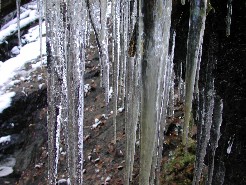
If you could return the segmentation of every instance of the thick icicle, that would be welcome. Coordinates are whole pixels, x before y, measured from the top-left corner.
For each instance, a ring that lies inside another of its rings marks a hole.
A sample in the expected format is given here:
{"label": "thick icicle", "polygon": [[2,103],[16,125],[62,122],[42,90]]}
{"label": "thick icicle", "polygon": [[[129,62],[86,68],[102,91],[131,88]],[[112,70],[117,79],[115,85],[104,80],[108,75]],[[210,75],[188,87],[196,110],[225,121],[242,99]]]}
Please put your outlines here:
{"label": "thick icicle", "polygon": [[[172,78],[174,73],[173,66],[175,42],[176,33],[174,31],[172,34],[172,48],[171,52],[169,56],[163,56],[166,61],[166,62],[163,74],[161,74],[163,79],[160,84],[161,88],[159,93],[161,96],[160,95],[160,100],[156,100],[161,102],[159,106],[161,106],[156,110],[160,110],[157,116],[158,132],[157,154],[157,158],[156,163],[157,163],[156,168],[156,185],[160,184],[159,179],[160,174],[161,170],[161,164],[163,147],[164,135],[164,131],[166,124],[166,119],[169,101],[170,101],[169,96],[170,92],[174,86],[174,79]],[[167,12],[167,16],[169,13],[169,17],[171,12]],[[162,53],[165,54],[165,52]]]}
{"label": "thick icicle", "polygon": [[[129,39],[129,23],[130,25],[129,18],[129,0],[125,0],[121,2],[121,6],[123,9],[123,13],[121,18],[122,23],[121,27],[122,41],[122,46],[121,65],[121,91],[122,107],[125,107],[126,95],[127,89],[126,91],[127,85],[126,86],[127,64],[127,55]],[[127,109],[126,112],[127,114]]]}
{"label": "thick icicle", "polygon": [[116,143],[116,120],[118,103],[119,81],[119,73],[120,55],[120,2],[118,1],[113,1],[112,4],[113,26],[113,34],[112,53],[113,72],[113,89],[114,94],[113,105],[113,115],[114,133],[114,143]]}
{"label": "thick icicle", "polygon": [[[139,61],[137,57],[136,59],[135,51],[130,52],[130,48],[126,48],[127,40],[123,41],[123,52],[128,56],[123,58],[124,62],[126,66],[125,73],[123,78],[126,78],[123,83],[125,87],[123,94],[123,97],[125,92],[125,120],[126,134],[127,138],[126,153],[126,161],[125,180],[125,184],[129,184],[132,179],[132,175],[134,162],[135,148],[136,138],[136,131],[139,114],[139,94],[137,94],[139,87],[139,79],[138,75]],[[137,40],[136,39],[136,32],[134,32],[134,29],[131,29],[132,25],[130,24],[135,24],[135,20],[129,15],[134,12],[134,4],[131,5],[132,2],[129,1],[124,4],[126,13],[124,17],[124,24],[128,24],[128,30],[124,34],[124,38],[129,38],[130,35],[132,35],[132,39],[130,44],[136,44]],[[128,35],[128,31],[132,33]],[[135,26],[138,26],[137,22]],[[127,63],[125,63],[126,61],[127,59]]]}
{"label": "thick icicle", "polygon": [[61,126],[64,128],[68,161],[67,166],[71,183],[74,184],[82,184],[83,152],[83,134],[84,90],[84,69],[87,23],[87,8],[84,3],[74,0],[67,3],[65,2],[46,1],[46,18],[47,40],[47,54],[48,76],[48,103],[49,107],[48,112],[48,127],[49,141],[48,145],[49,149],[49,184],[55,184],[56,180],[59,156],[60,136]]}
{"label": "thick icicle", "polygon": [[107,0],[103,1],[101,1],[101,7],[100,5],[101,11],[101,29],[100,36],[102,53],[101,56],[102,54],[101,60],[102,58],[102,65],[101,67],[103,72],[102,76],[103,80],[103,86],[105,90],[105,101],[107,109],[107,115],[108,113],[109,95],[109,62],[108,43],[108,37],[107,18]]}
{"label": "thick icicle", "polygon": [[187,45],[186,67],[185,82],[185,112],[184,131],[182,141],[183,145],[186,145],[187,143],[189,127],[190,116],[191,112],[193,95],[194,89],[195,79],[197,67],[198,57],[200,48],[202,44],[205,26],[206,12],[207,4],[207,0],[195,0],[190,2],[191,3],[190,16],[189,25],[190,25],[189,29]]}
{"label": "thick icicle", "polygon": [[228,0],[227,5],[227,9],[226,24],[226,36],[230,36],[230,31],[231,23],[232,9],[232,0]]}
{"label": "thick icicle", "polygon": [[128,59],[129,63],[127,66],[128,67],[127,72],[128,72],[127,77],[127,82],[128,88],[127,86],[128,92],[127,90],[126,105],[126,121],[125,125],[126,129],[126,157],[126,178],[125,176],[126,181],[126,185],[128,185],[131,178],[131,167],[133,162],[133,158],[132,154],[134,153],[135,140],[133,137],[134,133],[136,132],[134,128],[135,123],[133,123],[133,109],[134,89],[134,78],[133,80],[134,74],[134,58],[130,58]]}
{"label": "thick icicle", "polygon": [[55,97],[56,99],[55,84],[55,79],[54,74],[55,76],[54,57],[53,39],[53,32],[51,31],[53,28],[54,15],[51,6],[52,8],[52,1],[46,1],[46,29],[47,29],[46,33],[47,37],[46,41],[47,57],[47,90],[48,98],[47,96],[48,106],[48,115],[47,119],[48,125],[47,123],[48,137],[48,152],[49,150],[48,157],[48,183],[51,184],[55,184],[56,179],[55,179],[54,158],[55,160],[54,152],[55,154],[54,147],[55,142],[54,140],[55,126],[56,120]]}
{"label": "thick icicle", "polygon": [[150,174],[153,176],[156,166],[157,156],[159,154],[157,148],[158,132],[159,128],[158,121],[158,117],[160,114],[161,91],[163,87],[163,79],[161,79],[163,76],[167,60],[168,53],[171,17],[172,1],[168,0],[169,1],[158,1],[155,3],[148,1],[144,1],[144,5],[143,9],[147,12],[158,12],[155,16],[148,14],[144,16],[144,31],[146,35],[145,39],[144,56],[142,63],[142,83],[143,87],[142,92],[142,99],[141,103],[142,107],[141,112],[141,131],[140,154],[140,169],[139,184],[145,185],[149,184],[150,181],[153,182],[153,177],[150,180]]}

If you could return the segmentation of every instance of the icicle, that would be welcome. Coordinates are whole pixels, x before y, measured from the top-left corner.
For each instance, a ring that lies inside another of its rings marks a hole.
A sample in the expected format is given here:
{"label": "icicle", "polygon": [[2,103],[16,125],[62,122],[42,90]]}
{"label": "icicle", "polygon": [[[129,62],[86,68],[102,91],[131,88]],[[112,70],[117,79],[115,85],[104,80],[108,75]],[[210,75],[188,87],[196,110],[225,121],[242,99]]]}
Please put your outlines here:
{"label": "icicle", "polygon": [[121,68],[122,73],[121,74],[121,84],[122,102],[122,107],[126,106],[125,105],[126,93],[127,92],[126,87],[127,89],[126,80],[127,60],[127,55],[129,39],[129,23],[130,25],[129,18],[129,1],[125,0],[127,1],[122,1],[122,3],[121,5],[124,10],[124,12],[122,16],[122,27],[121,31],[122,35],[122,46],[123,50],[121,60],[122,60],[121,63],[122,63]]}
{"label": "icicle", "polygon": [[198,84],[199,80],[200,68],[201,59],[202,55],[202,46],[201,44],[199,51],[198,59],[197,66],[196,75],[195,88],[194,92],[196,96],[198,96],[199,90]]}
{"label": "icicle", "polygon": [[38,4],[39,16],[39,33],[40,47],[40,58],[42,61],[42,23],[43,9],[43,0],[38,0]]}
{"label": "icicle", "polygon": [[22,44],[21,42],[20,27],[20,1],[22,0],[16,0],[17,14],[17,21],[18,35],[18,44],[20,48]]}
{"label": "icicle", "polygon": [[231,23],[232,9],[232,0],[228,0],[227,5],[227,9],[226,24],[226,36],[230,36],[230,31]]}
{"label": "icicle", "polygon": [[215,97],[214,104],[213,120],[211,129],[209,147],[210,154],[207,156],[210,156],[208,162],[209,160],[208,169],[208,175],[206,183],[207,185],[211,185],[212,183],[214,167],[214,163],[215,153],[218,146],[218,142],[220,137],[220,129],[222,122],[223,103],[221,99],[219,97]]}
{"label": "icicle", "polygon": [[113,35],[112,50],[112,54],[113,72],[113,82],[114,90],[113,116],[114,134],[114,143],[116,143],[116,120],[118,103],[119,81],[119,71],[120,53],[120,35],[119,31],[120,25],[120,3],[118,0],[117,2],[113,1],[112,3],[113,27]]}
{"label": "icicle", "polygon": [[101,33],[100,37],[102,50],[102,66],[101,66],[103,69],[103,86],[105,90],[105,101],[107,109],[107,115],[108,113],[109,95],[109,62],[108,43],[108,37],[107,18],[107,0],[103,1],[101,1]]}
{"label": "icicle", "polygon": [[133,123],[133,104],[134,94],[133,89],[135,84],[134,83],[134,78],[133,80],[134,72],[134,58],[130,58],[128,59],[129,63],[127,66],[128,67],[127,72],[128,72],[127,77],[127,82],[128,88],[127,86],[128,91],[126,99],[126,119],[125,123],[126,131],[126,137],[127,135],[126,141],[127,145],[126,146],[126,175],[125,179],[127,180],[126,183],[126,185],[128,185],[131,178],[131,175],[132,169],[131,169],[133,161],[133,153],[135,143],[132,142],[136,140],[133,137],[135,131],[134,128],[135,123]]}
{"label": "icicle", "polygon": [[183,145],[186,145],[187,143],[189,127],[190,116],[191,112],[193,95],[197,66],[198,58],[199,51],[202,44],[205,26],[206,15],[207,1],[208,0],[194,0],[196,1],[191,1],[191,4],[189,30],[187,44],[186,68],[185,81],[185,112],[184,131],[182,141]]}
{"label": "icicle", "polygon": [[[57,171],[59,155],[60,135],[61,126],[64,128],[68,161],[67,166],[71,183],[74,184],[82,184],[83,172],[82,174],[83,164],[83,138],[84,94],[84,69],[87,23],[87,8],[84,2],[74,0],[67,3],[65,2],[46,1],[46,18],[47,40],[48,89],[48,103],[49,107],[48,114],[48,128],[49,140],[48,144],[49,152],[49,163],[48,167],[49,179],[49,184],[55,184],[56,182]],[[70,27],[68,28],[68,22]]]}
{"label": "icicle", "polygon": [[212,123],[212,119],[214,110],[214,80],[212,70],[213,72],[214,66],[213,68],[215,61],[213,60],[213,56],[209,56],[207,63],[205,82],[205,88],[200,98],[199,99],[201,102],[199,109],[199,118],[197,126],[197,143],[196,158],[194,175],[192,184],[194,185],[198,185],[199,184],[202,172],[204,159],[206,154],[207,145],[210,138],[210,132]]}
{"label": "icicle", "polygon": [[180,70],[178,84],[178,101],[179,103],[184,102],[184,83],[182,77],[183,74],[182,63],[180,63]]}
{"label": "icicle", "polygon": [[47,96],[48,106],[48,115],[47,119],[48,125],[47,124],[48,136],[48,149],[49,153],[48,158],[48,183],[51,184],[55,184],[56,182],[54,165],[54,160],[55,158],[54,153],[55,153],[54,149],[55,143],[54,139],[55,127],[56,120],[55,97],[56,92],[55,91],[55,73],[54,68],[55,70],[54,63],[54,53],[53,42],[52,38],[53,38],[52,28],[54,19],[54,15],[52,9],[52,1],[46,1],[46,27],[47,31],[46,32],[47,38],[46,42],[47,54],[47,90],[48,98]]}
{"label": "icicle", "polygon": [[100,85],[102,88],[103,84],[103,82],[102,75],[103,77],[102,58],[102,46],[100,35],[101,23],[100,11],[100,5],[98,1],[96,1],[92,3],[88,0],[86,0],[86,5],[88,12],[88,17],[93,30],[94,31],[95,39],[97,46],[99,55],[100,73],[101,78],[100,81]]}
{"label": "icicle", "polygon": [[145,25],[145,46],[144,57],[142,67],[142,84],[143,88],[142,91],[141,128],[140,157],[140,165],[139,184],[147,185],[151,182],[158,181],[158,179],[154,179],[155,175],[155,171],[157,166],[157,155],[161,155],[157,149],[159,137],[158,139],[159,126],[158,123],[161,107],[160,103],[161,101],[161,91],[163,88],[163,77],[167,60],[169,44],[169,40],[171,20],[172,0],[167,1],[159,1],[154,4],[144,4],[146,11],[152,11],[157,13],[153,18],[151,14],[144,16],[145,22],[152,23],[152,24]]}
{"label": "icicle", "polygon": [[168,111],[168,115],[169,117],[173,117],[174,115],[174,102],[175,104],[174,99],[174,82],[175,76],[174,71],[172,71],[171,76],[170,85],[170,89],[171,87],[169,94],[169,102]]}

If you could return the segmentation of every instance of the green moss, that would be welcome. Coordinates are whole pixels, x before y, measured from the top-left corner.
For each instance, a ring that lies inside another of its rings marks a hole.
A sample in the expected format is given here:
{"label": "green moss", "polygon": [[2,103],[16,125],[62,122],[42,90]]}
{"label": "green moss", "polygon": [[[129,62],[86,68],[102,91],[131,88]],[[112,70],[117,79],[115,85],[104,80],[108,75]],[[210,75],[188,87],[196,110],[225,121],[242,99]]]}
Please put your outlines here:
{"label": "green moss", "polygon": [[187,152],[185,152],[185,147],[181,145],[177,147],[174,151],[170,152],[170,154],[169,158],[163,165],[163,180],[162,184],[170,184],[190,185],[192,182],[195,158],[195,141],[190,139],[188,149],[187,147]]}

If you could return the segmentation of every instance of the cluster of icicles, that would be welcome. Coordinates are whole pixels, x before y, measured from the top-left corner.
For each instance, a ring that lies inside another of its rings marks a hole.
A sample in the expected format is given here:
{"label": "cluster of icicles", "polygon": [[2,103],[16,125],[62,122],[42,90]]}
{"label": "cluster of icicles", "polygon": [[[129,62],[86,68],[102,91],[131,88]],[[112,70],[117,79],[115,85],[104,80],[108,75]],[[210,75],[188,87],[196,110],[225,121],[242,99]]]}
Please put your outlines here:
{"label": "cluster of icicles", "polygon": [[[174,77],[173,64],[175,44],[175,31],[170,32],[171,22],[172,0],[156,1],[152,9],[155,13],[153,26],[150,38],[144,34],[144,16],[142,12],[145,0],[105,0],[101,1],[61,0],[38,0],[40,16],[39,22],[41,28],[42,18],[42,10],[45,10],[47,42],[48,98],[48,149],[49,153],[48,162],[48,184],[56,184],[58,171],[59,156],[61,143],[65,143],[67,156],[67,167],[70,184],[83,184],[83,131],[84,109],[84,77],[86,49],[90,42],[91,27],[94,31],[98,47],[101,70],[101,84],[105,91],[105,100],[108,114],[110,85],[113,85],[113,109],[114,141],[117,145],[116,133],[117,121],[117,108],[125,107],[126,152],[125,173],[125,185],[130,184],[132,178],[136,141],[140,139],[140,159],[139,184],[143,185],[154,184],[160,184],[159,179],[166,116],[172,116],[174,109]],[[213,68],[214,61],[208,61],[207,77],[204,89],[198,90],[199,69],[202,52],[202,43],[205,25],[207,0],[196,0],[191,2],[190,26],[187,44],[186,79],[184,84],[180,74],[178,89],[179,98],[185,97],[185,116],[183,144],[187,143],[189,122],[194,89],[195,85],[196,100],[198,104],[197,116],[198,122],[197,152],[193,184],[198,184],[200,180],[208,141],[212,158],[209,164],[208,184],[212,183],[214,157],[220,134],[220,125],[222,121],[222,100],[215,96],[214,80],[210,74]],[[231,15],[231,3],[229,7],[228,20]],[[108,26],[108,21],[112,23],[111,27]],[[182,93],[185,86],[185,95]],[[107,8],[111,3],[111,9]],[[19,0],[16,5],[20,6]],[[113,77],[109,78],[112,72]]]}

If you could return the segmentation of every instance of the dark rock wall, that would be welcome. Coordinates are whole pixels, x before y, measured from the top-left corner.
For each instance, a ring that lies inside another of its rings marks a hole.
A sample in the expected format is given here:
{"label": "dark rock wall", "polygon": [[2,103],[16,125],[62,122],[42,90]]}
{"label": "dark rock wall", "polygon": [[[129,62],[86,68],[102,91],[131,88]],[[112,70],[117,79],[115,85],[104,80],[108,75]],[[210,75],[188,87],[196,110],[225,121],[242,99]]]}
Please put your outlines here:
{"label": "dark rock wall", "polygon": [[[204,37],[202,62],[200,72],[200,87],[204,86],[204,82],[206,71],[206,62],[210,56],[214,58],[217,64],[214,64],[214,69],[213,74],[215,78],[215,88],[217,95],[223,99],[224,106],[223,117],[223,121],[221,129],[222,134],[219,142],[219,146],[216,153],[215,167],[215,171],[213,184],[217,185],[221,179],[217,177],[223,176],[223,170],[225,170],[225,175],[224,184],[229,185],[234,185],[246,184],[246,141],[245,137],[246,129],[246,80],[245,76],[246,64],[245,60],[246,58],[246,5],[244,1],[233,1],[232,9],[231,32],[230,36],[226,36],[227,1],[223,0],[211,0],[210,2],[213,8],[207,15],[206,25]],[[185,68],[186,50],[189,20],[189,5],[181,6],[179,2],[175,0],[174,3],[172,18],[172,29],[175,29],[177,33],[175,52],[175,70],[177,75],[181,65]],[[233,143],[230,154],[226,153],[229,146],[228,142],[230,138]]]}

